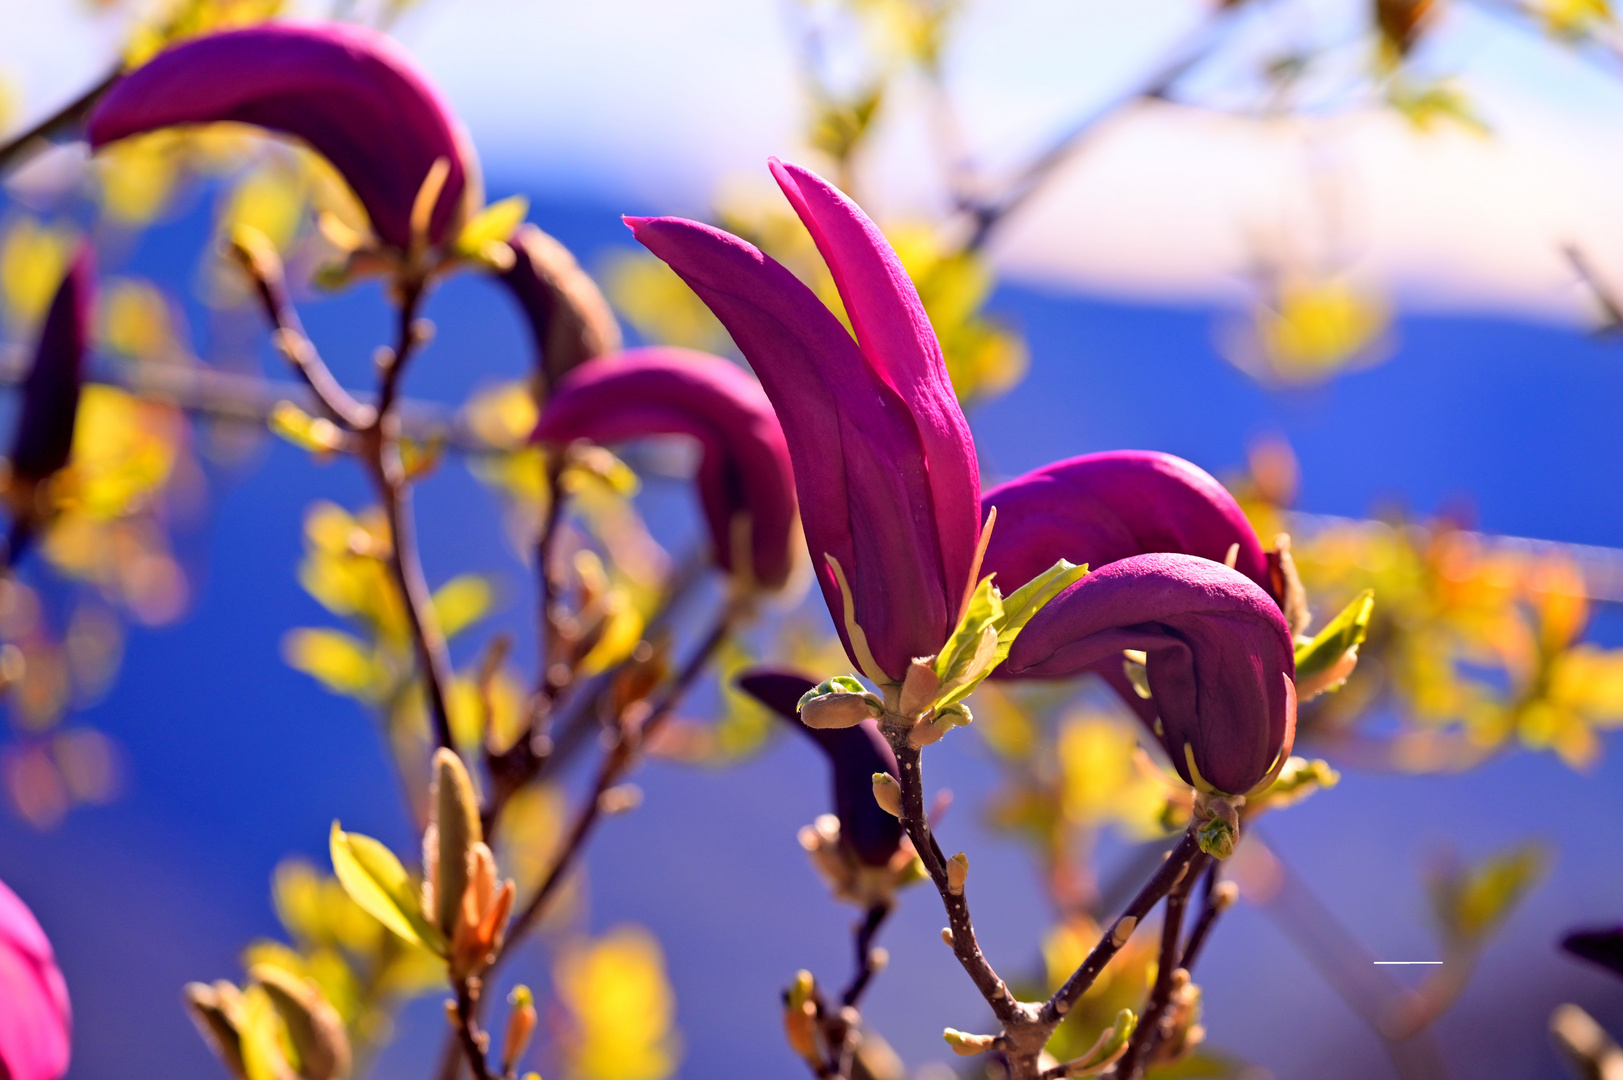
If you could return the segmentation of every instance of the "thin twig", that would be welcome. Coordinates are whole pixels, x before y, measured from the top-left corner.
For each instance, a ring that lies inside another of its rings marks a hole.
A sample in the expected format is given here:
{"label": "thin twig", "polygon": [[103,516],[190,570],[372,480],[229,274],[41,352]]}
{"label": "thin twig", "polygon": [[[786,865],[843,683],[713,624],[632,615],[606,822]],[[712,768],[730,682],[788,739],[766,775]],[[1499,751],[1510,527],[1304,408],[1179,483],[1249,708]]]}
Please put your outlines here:
{"label": "thin twig", "polygon": [[1191,859],[1166,898],[1156,978],[1147,1003],[1141,1014],[1138,1025],[1113,1073],[1116,1080],[1137,1080],[1148,1062],[1148,1058],[1161,1034],[1159,1030],[1175,988],[1175,972],[1181,968],[1181,934],[1187,900],[1195,880],[1210,857],[1201,851]]}
{"label": "thin twig", "polygon": [[857,925],[854,937],[857,965],[853,979],[841,995],[842,1006],[852,1007],[856,1005],[876,974],[873,962],[873,941],[884,922],[893,909],[889,901],[882,901],[869,907],[862,921]]}
{"label": "thin twig", "polygon": [[1179,965],[1188,971],[1192,971],[1219,916],[1226,907],[1215,900],[1220,866],[1214,861],[1207,871],[1203,887],[1202,906]]}
{"label": "thin twig", "polygon": [[1184,835],[1157,872],[1149,879],[1077,969],[1043,1006],[1040,1015],[1041,1022],[1050,1027],[1057,1025],[1095,981],[1099,974],[1125,943],[1134,928],[1173,887],[1183,874],[1188,865],[1200,851],[1192,827]]}
{"label": "thin twig", "polygon": [[48,139],[62,130],[77,124],[86,116],[100,99],[124,74],[124,67],[121,61],[109,73],[78,97],[44,119],[0,145],[0,173],[4,173],[32,155]]}
{"label": "thin twig", "polygon": [[939,893],[947,914],[954,954],[998,1019],[1007,1028],[1029,1023],[1017,1000],[983,954],[977,942],[964,890],[954,891],[950,886],[944,857],[931,832],[924,804],[920,748],[911,745],[905,730],[890,740],[899,768],[902,824]]}
{"label": "thin twig", "polygon": [[468,983],[465,979],[456,985],[455,1024],[458,1041],[476,1080],[494,1080],[486,1059],[486,1040],[479,1030],[476,1015],[476,1003]]}
{"label": "thin twig", "polygon": [[[566,448],[548,452],[544,476],[548,505],[536,543],[540,660],[537,694],[549,705],[569,682],[573,673],[568,667],[559,664],[559,622],[556,608],[559,585],[553,574],[554,551],[565,499],[561,484]],[[557,666],[569,674],[554,673]]]}
{"label": "thin twig", "polygon": [[581,855],[587,838],[603,814],[604,794],[625,776],[638,759],[640,752],[685,695],[730,633],[738,612],[729,604],[702,643],[639,726],[624,725],[614,746],[605,754],[592,787],[580,807],[557,857],[533,897],[513,920],[492,969],[512,953],[515,947],[545,911],[547,904]]}

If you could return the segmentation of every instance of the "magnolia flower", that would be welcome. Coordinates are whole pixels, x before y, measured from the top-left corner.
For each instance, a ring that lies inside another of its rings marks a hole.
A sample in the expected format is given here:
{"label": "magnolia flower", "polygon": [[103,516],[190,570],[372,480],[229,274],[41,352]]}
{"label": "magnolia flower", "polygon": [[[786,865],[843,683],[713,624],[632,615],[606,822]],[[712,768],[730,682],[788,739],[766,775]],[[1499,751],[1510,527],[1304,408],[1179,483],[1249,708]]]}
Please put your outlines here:
{"label": "magnolia flower", "polygon": [[[579,438],[605,444],[660,434],[684,434],[699,441],[702,455],[696,479],[718,564],[767,588],[781,588],[792,570],[795,515],[794,478],[782,429],[761,387],[737,366],[719,358],[684,349],[647,348],[586,361],[563,378],[545,404],[534,438],[561,446]],[[736,558],[747,550],[750,565],[740,566]]]}
{"label": "magnolia flower", "polygon": [[69,1061],[71,1012],[66,987],[48,939],[28,908],[4,883],[0,883],[0,1075],[13,1080],[55,1080],[65,1073]]}
{"label": "magnolia flower", "polygon": [[620,350],[621,333],[606,299],[566,247],[533,224],[524,224],[507,241],[514,255],[513,265],[500,275],[518,302],[533,337],[538,352],[536,366],[548,388],[582,362]]}
{"label": "magnolia flower", "polygon": [[92,147],[167,127],[231,121],[253,125],[303,141],[337,167],[364,207],[379,239],[400,252],[413,248],[413,207],[439,162],[444,163],[423,239],[434,245],[453,237],[482,198],[472,144],[444,101],[404,51],[385,35],[356,25],[328,22],[317,24],[277,23],[221,32],[175,44],[117,82],[90,114],[86,130]]}
{"label": "magnolia flower", "polygon": [[792,458],[804,529],[824,595],[849,658],[864,674],[885,687],[901,683],[913,659],[937,654],[959,621],[972,580],[980,531],[978,467],[971,436],[948,379],[940,348],[914,287],[879,229],[847,198],[817,175],[773,159],[771,170],[830,267],[856,339],[796,276],[753,246],[721,230],[677,218],[627,218],[636,238],[674,269],[715,313],[750,362],[780,419]]}
{"label": "magnolia flower", "polygon": [[996,572],[1000,584],[1021,584],[1047,569],[1057,557],[1097,569],[1108,563],[1150,552],[1178,552],[1228,564],[1264,589],[1271,589],[1267,557],[1241,507],[1217,480],[1192,463],[1169,454],[1143,451],[1115,451],[1086,455],[1050,464],[994,488],[982,495],[982,519],[996,507],[1000,522],[988,542],[983,570]]}
{"label": "magnolia flower", "polygon": [[822,815],[814,825],[801,829],[800,842],[837,897],[866,907],[889,901],[895,889],[918,879],[920,868],[910,843],[905,842],[899,819],[875,801],[876,777],[898,778],[897,760],[872,719],[841,729],[813,729],[798,721],[797,708],[801,698],[815,687],[813,681],[794,671],[758,667],[737,678],[738,685],[789,724],[804,733],[820,747],[830,762],[833,814]]}
{"label": "magnolia flower", "polygon": [[1013,645],[1003,670],[1010,676],[1052,678],[1072,676],[1104,662],[1120,665],[1126,652],[1142,669],[1143,684],[1136,691],[1153,703],[1151,727],[1180,776],[1201,791],[1220,795],[1243,796],[1267,781],[1287,757],[1294,738],[1296,703],[1293,639],[1276,602],[1254,582],[1222,563],[1185,554],[1157,553],[1131,556],[1102,566],[1059,594],[1031,619]]}

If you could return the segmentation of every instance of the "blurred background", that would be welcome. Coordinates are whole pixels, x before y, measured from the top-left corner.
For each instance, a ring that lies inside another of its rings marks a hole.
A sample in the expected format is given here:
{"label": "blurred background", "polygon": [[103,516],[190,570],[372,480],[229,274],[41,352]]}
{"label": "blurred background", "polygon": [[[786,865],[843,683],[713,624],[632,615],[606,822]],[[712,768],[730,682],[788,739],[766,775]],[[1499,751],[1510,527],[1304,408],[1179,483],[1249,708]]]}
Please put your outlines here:
{"label": "blurred background", "polygon": [[[1623,1032],[1619,984],[1556,951],[1565,929],[1623,919],[1623,766],[1610,728],[1622,722],[1623,570],[1623,350],[1609,281],[1623,282],[1623,38],[1605,0],[1053,2],[1049,0],[601,0],[418,0],[410,6],[342,4],[339,16],[387,26],[425,67],[473,133],[491,200],[515,194],[608,290],[629,336],[728,351],[727,338],[634,251],[619,214],[686,213],[774,242],[800,272],[764,162],[777,154],[833,177],[884,225],[923,290],[993,481],[1085,451],[1140,447],[1184,455],[1230,484],[1260,527],[1292,532],[1320,620],[1367,583],[1390,616],[1351,686],[1308,725],[1299,753],[1327,758],[1342,782],[1259,826],[1277,862],[1257,872],[1202,963],[1209,1075],[1406,1076],[1369,1020],[1396,985],[1424,986],[1431,969],[1371,963],[1444,959],[1470,981],[1450,990],[1430,1033],[1453,1076],[1564,1076],[1545,1034],[1551,1008],[1571,1000]],[[359,513],[371,499],[361,472],[237,422],[112,393],[97,398],[106,509],[60,533],[21,573],[26,599],[0,614],[0,635],[29,660],[1,744],[0,876],[33,907],[56,946],[75,1005],[74,1078],[223,1076],[179,1006],[184,981],[236,977],[248,942],[286,936],[268,885],[289,855],[325,870],[330,821],[414,849],[385,737],[296,629],[334,622],[300,582],[319,542],[304,522],[317,499]],[[668,978],[675,1016],[655,1033],[679,1076],[796,1075],[803,1067],[783,1044],[779,993],[800,966],[842,980],[854,913],[829,899],[794,837],[826,804],[822,764],[810,746],[755,723],[732,752],[654,762],[638,776],[644,804],[601,830],[571,908],[515,973],[545,987],[561,940],[645,926],[664,956],[642,989],[655,1016]],[[286,379],[240,284],[221,271],[217,237],[231,220],[279,227],[293,267],[318,185],[304,160],[235,136],[226,146],[144,147],[111,164],[68,142],[32,157],[7,177],[0,246],[6,338],[21,360],[73,234],[94,234],[101,266],[100,354],[110,382],[139,386],[143,365]],[[981,942],[998,969],[1039,981],[1056,944],[1055,836],[1104,883],[1136,860],[1143,824],[1092,810],[1066,730],[1130,731],[1088,690],[1023,751],[978,703],[976,726],[931,751],[932,780],[954,793],[940,833],[972,854]],[[157,16],[130,3],[0,0],[0,125],[20,132],[93,86]],[[507,629],[530,656],[531,574],[511,534],[514,493],[477,454],[435,470],[416,498],[429,579],[485,574],[481,630]],[[430,298],[438,337],[407,378],[407,394],[476,427],[532,362],[521,315],[488,279],[464,273]],[[940,1027],[984,1028],[981,1003],[940,941],[937,899],[914,890],[882,937],[892,958],[866,1014],[919,1077],[951,1075]],[[342,379],[361,386],[389,314],[374,283],[298,295],[308,330]],[[406,1007],[373,1075],[426,1076],[438,1051],[442,1003],[433,991]],[[636,505],[670,551],[698,535],[688,491],[655,460]],[[1482,868],[1501,883],[1474,929],[1441,896]],[[708,686],[682,710],[697,725],[731,723],[737,704]],[[565,992],[543,1019],[562,1041],[582,1023]],[[539,1050],[543,1075],[592,1075],[567,1053]],[[827,634],[816,598],[783,617]],[[1023,796],[1058,807],[1044,826],[1018,809]],[[229,18],[261,18],[277,6],[237,4]],[[473,634],[453,647],[459,666],[479,656]]]}

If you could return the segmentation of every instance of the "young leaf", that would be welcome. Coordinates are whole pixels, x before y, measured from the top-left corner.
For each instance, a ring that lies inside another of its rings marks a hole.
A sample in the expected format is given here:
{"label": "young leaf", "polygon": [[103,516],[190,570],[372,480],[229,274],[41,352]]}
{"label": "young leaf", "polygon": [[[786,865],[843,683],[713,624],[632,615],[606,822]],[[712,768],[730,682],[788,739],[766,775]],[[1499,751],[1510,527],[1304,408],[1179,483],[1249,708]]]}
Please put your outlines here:
{"label": "young leaf", "polygon": [[397,858],[381,843],[364,835],[344,833],[336,820],[330,832],[330,851],[335,873],[347,894],[364,910],[400,937],[438,952],[443,951],[443,941],[437,931],[427,925],[420,913],[421,904],[412,880]]}
{"label": "young leaf", "polygon": [[464,574],[451,579],[434,592],[432,600],[441,631],[446,638],[452,638],[488,614],[494,600],[494,591],[486,578],[476,574]]}
{"label": "young leaf", "polygon": [[1331,669],[1365,640],[1373,611],[1373,590],[1364,590],[1310,641],[1297,646],[1295,653],[1296,679],[1299,685]]}
{"label": "young leaf", "polygon": [[479,255],[491,242],[506,242],[524,220],[528,209],[528,199],[521,195],[515,195],[486,206],[477,212],[468,222],[457,239],[456,246],[459,252],[466,255]]}
{"label": "young leaf", "polygon": [[1000,663],[1006,658],[1019,632],[1049,601],[1088,573],[1088,565],[1076,565],[1062,558],[1051,567],[1023,585],[1003,601],[1003,618],[997,623],[998,637],[996,661]]}
{"label": "young leaf", "polygon": [[997,625],[1004,616],[1005,610],[1001,595],[992,582],[992,574],[981,580],[972,595],[965,614],[934,661],[934,670],[941,683],[941,691],[932,706],[939,710],[967,696],[995,666],[997,647]]}

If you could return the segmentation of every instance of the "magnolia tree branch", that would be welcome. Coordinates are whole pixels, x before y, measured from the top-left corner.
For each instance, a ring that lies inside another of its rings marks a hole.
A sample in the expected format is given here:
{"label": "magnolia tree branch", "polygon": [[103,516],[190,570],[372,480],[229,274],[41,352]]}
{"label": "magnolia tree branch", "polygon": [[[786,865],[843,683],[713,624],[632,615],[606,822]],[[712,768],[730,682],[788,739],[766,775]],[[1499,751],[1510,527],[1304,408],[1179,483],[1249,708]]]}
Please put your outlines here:
{"label": "magnolia tree branch", "polygon": [[1191,859],[1167,896],[1163,919],[1156,978],[1149,998],[1133,1034],[1113,1073],[1116,1080],[1137,1080],[1148,1065],[1148,1059],[1161,1037],[1160,1027],[1176,987],[1179,970],[1187,980],[1181,943],[1182,928],[1187,901],[1194,883],[1210,856],[1201,851]]}
{"label": "magnolia tree branch", "polygon": [[[580,856],[593,829],[604,814],[607,801],[604,796],[628,774],[640,758],[642,752],[730,634],[739,614],[736,606],[729,604],[683,669],[674,678],[657,704],[636,703],[620,715],[616,741],[604,756],[593,783],[575,817],[557,857],[532,898],[514,918],[491,971],[505,959],[546,911],[547,905]],[[642,705],[646,718],[637,723],[635,714]]]}
{"label": "magnolia tree branch", "polygon": [[938,892],[945,908],[949,924],[945,937],[957,958],[1006,1030],[1029,1023],[1030,1018],[1004,982],[995,972],[978,946],[963,886],[955,890],[949,880],[946,860],[931,831],[925,808],[920,749],[909,742],[907,729],[887,730],[898,765],[900,786],[901,822]]}
{"label": "magnolia tree branch", "polygon": [[1202,889],[1202,907],[1184,950],[1180,965],[1187,971],[1192,971],[1200,956],[1219,915],[1230,906],[1237,891],[1232,883],[1222,886],[1228,891],[1226,899],[1219,899],[1219,864],[1213,862],[1207,870]]}
{"label": "magnolia tree branch", "polygon": [[883,901],[869,907],[864,916],[855,929],[854,940],[857,965],[851,982],[841,994],[841,1005],[854,1008],[878,971],[875,963],[873,942],[880,928],[893,909],[891,902]]}
{"label": "magnolia tree branch", "polygon": [[100,80],[75,99],[31,127],[0,144],[0,174],[24,163],[52,137],[80,123],[89,113],[100,99],[124,74],[124,65],[120,61]]}
{"label": "magnolia tree branch", "polygon": [[458,1042],[476,1080],[495,1080],[487,1061],[488,1037],[479,1029],[476,1014],[477,1000],[472,992],[468,979],[457,982],[454,1003],[448,1002]]}
{"label": "magnolia tree branch", "polygon": [[1056,1026],[1091,986],[1105,966],[1126,943],[1135,928],[1150,911],[1183,877],[1192,861],[1201,853],[1192,827],[1186,831],[1160,868],[1145,884],[1078,968],[1041,1008],[1040,1021],[1051,1028]]}

